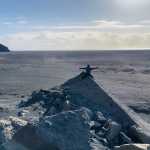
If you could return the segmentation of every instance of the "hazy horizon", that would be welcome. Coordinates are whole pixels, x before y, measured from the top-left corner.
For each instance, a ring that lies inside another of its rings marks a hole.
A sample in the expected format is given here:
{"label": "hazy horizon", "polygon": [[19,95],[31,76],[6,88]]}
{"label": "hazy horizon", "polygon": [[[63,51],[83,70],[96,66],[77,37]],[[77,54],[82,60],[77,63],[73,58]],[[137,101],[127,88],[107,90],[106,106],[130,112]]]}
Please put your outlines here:
{"label": "hazy horizon", "polygon": [[75,0],[54,0],[28,0],[24,1],[16,0],[2,0],[0,8],[0,15],[1,19],[0,22],[1,27],[0,34],[0,43],[7,45],[11,50],[23,50],[27,49],[34,50],[55,50],[59,49],[72,50],[79,49],[77,50],[96,49],[146,49],[150,48],[150,18],[149,14],[150,2],[149,0],[128,0],[124,1],[120,0],[112,0],[114,1],[106,0]]}
{"label": "hazy horizon", "polygon": [[78,51],[84,51],[82,52],[87,51],[103,51],[101,52],[106,51],[150,51],[150,48],[138,48],[140,49],[134,48],[136,49],[132,48],[134,49],[129,48],[127,49],[83,49],[85,50],[81,49],[83,50],[77,49],[67,50],[63,49],[51,50],[53,49],[49,50],[45,50],[43,49],[33,50],[35,49],[31,50],[29,49],[15,50],[9,50],[12,52],[18,52],[31,51],[35,52],[34,51],[36,52],[37,50],[37,52],[44,51],[42,52],[46,51],[44,52],[51,51],[49,52],[53,51],[51,52],[55,51],[59,51],[57,52],[61,51],[59,52],[64,51],[72,52],[75,51],[73,52]]}

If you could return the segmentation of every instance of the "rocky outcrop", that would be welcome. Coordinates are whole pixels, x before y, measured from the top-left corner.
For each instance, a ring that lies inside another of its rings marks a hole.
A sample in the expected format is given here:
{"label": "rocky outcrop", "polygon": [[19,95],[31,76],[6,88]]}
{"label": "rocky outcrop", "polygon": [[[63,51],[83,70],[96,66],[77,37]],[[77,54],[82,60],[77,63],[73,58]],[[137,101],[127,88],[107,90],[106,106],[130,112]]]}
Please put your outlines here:
{"label": "rocky outcrop", "polygon": [[[11,135],[7,137],[8,140],[2,141],[2,146],[4,150],[10,150],[10,148],[10,147],[14,147],[11,150],[19,150],[19,149],[26,150],[68,150],[100,150],[112,149],[116,146],[124,144],[133,144],[134,142],[149,143],[149,132],[143,132],[144,125],[143,128],[139,128],[139,122],[135,122],[139,119],[131,115],[130,111],[117,102],[115,99],[108,94],[95,82],[93,78],[87,77],[82,78],[82,74],[70,80],[69,80],[62,85],[58,87],[53,88],[49,90],[41,90],[33,92],[29,99],[25,101],[21,101],[18,105],[19,108],[18,117],[29,121],[27,124],[20,122],[17,118],[15,119],[9,118],[9,125],[6,124],[4,129],[7,129],[7,125],[9,128],[8,132]],[[34,115],[36,116],[36,119],[33,119]]]}
{"label": "rocky outcrop", "polygon": [[134,120],[128,115],[128,110],[127,112],[116,102],[112,99],[112,97],[107,94],[93,79],[89,77],[82,79],[82,74],[80,74],[80,75],[70,80],[69,80],[62,85],[56,88],[51,89],[47,91],[43,90],[37,91],[32,93],[31,97],[26,101],[22,101],[19,105],[19,107],[27,107],[32,105],[36,103],[39,103],[42,107],[46,109],[44,115],[49,115],[58,113],[62,111],[70,109],[71,110],[78,109],[81,107],[85,107],[90,109],[93,111],[99,111],[103,113],[103,114],[106,118],[110,118],[121,124],[122,124],[123,128],[126,128],[135,124]]}
{"label": "rocky outcrop", "polygon": [[16,149],[21,146],[25,149],[32,150],[79,150],[77,149],[84,150],[96,150],[96,148],[100,147],[104,149],[106,149],[106,148],[102,143],[91,136],[90,131],[90,127],[89,123],[91,119],[91,111],[85,108],[81,108],[80,110],[63,112],[56,115],[51,116],[47,116],[43,118],[36,124],[29,124],[24,127],[20,130],[13,136],[13,140],[12,140],[6,144],[3,144],[3,149],[8,150],[11,144],[14,148],[16,145]]}
{"label": "rocky outcrop", "polygon": [[0,122],[0,144],[2,144],[12,139],[13,135],[20,129],[26,125],[27,125],[27,121],[25,121],[21,119],[14,117],[11,116],[7,119],[1,119]]}
{"label": "rocky outcrop", "polygon": [[5,46],[1,44],[0,44],[0,52],[9,52],[11,50],[7,49],[9,48]]}

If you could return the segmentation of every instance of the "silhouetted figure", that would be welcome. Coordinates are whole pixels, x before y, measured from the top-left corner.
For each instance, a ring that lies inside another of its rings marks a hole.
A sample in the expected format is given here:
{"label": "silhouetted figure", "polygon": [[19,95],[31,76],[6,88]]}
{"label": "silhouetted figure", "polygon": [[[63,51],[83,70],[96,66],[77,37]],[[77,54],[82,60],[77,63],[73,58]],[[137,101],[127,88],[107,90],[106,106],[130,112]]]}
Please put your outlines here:
{"label": "silhouetted figure", "polygon": [[92,73],[91,75],[93,69],[94,70],[98,69],[98,67],[91,67],[88,63],[86,67],[79,68],[82,70],[85,70],[83,71],[84,75],[83,73],[83,78],[87,77],[88,76],[92,77],[93,79]]}

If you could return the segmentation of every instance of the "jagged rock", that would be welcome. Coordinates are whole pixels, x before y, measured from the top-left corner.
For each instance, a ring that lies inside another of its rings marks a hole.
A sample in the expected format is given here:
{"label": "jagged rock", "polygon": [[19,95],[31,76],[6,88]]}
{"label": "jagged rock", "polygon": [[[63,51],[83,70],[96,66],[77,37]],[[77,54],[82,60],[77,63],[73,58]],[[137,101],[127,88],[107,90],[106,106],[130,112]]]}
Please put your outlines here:
{"label": "jagged rock", "polygon": [[59,112],[63,111],[64,104],[67,100],[66,94],[63,91],[63,89],[52,89],[48,91],[44,90],[36,91],[34,91],[31,96],[27,101],[22,101],[18,104],[19,108],[32,106],[33,108],[35,104],[39,104],[38,108],[39,107],[41,107],[41,106],[47,110],[45,112],[44,115],[48,115],[52,114],[50,113],[55,114],[51,112],[55,107],[55,113],[59,113]]}
{"label": "jagged rock", "polygon": [[0,146],[0,150],[30,150],[26,148],[22,145],[13,141],[9,141],[1,145]]}
{"label": "jagged rock", "polygon": [[148,144],[124,144],[126,145],[117,146],[113,149],[115,150],[150,150],[150,145]]}
{"label": "jagged rock", "polygon": [[[11,144],[13,143],[17,143],[27,149],[34,150],[80,150],[97,150],[100,148],[106,149],[106,148],[101,142],[95,141],[91,141],[89,144],[90,138],[90,128],[88,124],[90,117],[88,115],[90,111],[88,109],[82,108],[80,110],[63,112],[60,113],[52,116],[47,116],[43,118],[38,122],[40,123],[33,124],[29,124],[24,127],[17,132],[13,137],[13,141],[12,139]],[[11,150],[5,145],[4,143],[5,150]],[[17,150],[19,149],[15,149],[13,150]]]}
{"label": "jagged rock", "polygon": [[106,123],[107,120],[104,116],[100,111],[97,111],[96,114],[96,119],[95,117],[96,121],[97,121],[103,124]]}
{"label": "jagged rock", "polygon": [[8,120],[1,119],[0,122],[0,144],[1,144],[11,139],[13,135],[14,134],[12,124],[11,126],[11,122],[12,121]]}
{"label": "jagged rock", "polygon": [[126,135],[125,133],[121,132],[120,133],[120,143],[124,144],[128,144],[133,143],[131,138]]}
{"label": "jagged rock", "polygon": [[93,117],[93,114],[91,110],[85,107],[83,107],[79,110],[83,110],[81,112],[82,119],[83,117],[87,124],[88,123],[89,123]]}
{"label": "jagged rock", "polygon": [[109,120],[108,122],[109,126],[108,127],[108,131],[106,137],[108,141],[111,141],[116,138],[119,134],[121,130],[121,125],[116,122]]}
{"label": "jagged rock", "polygon": [[109,150],[109,148],[105,146],[95,138],[92,138],[90,143],[91,149],[92,150]]}
{"label": "jagged rock", "polygon": [[95,121],[92,121],[90,122],[91,130],[95,130],[95,133],[99,132],[102,127],[102,123],[101,125],[100,123]]}
{"label": "jagged rock", "polygon": [[[80,75],[68,81],[56,89],[56,88],[47,91],[45,90],[41,90],[37,92],[33,92],[30,98],[26,101],[21,102],[18,107],[32,107],[34,112],[39,109],[34,109],[34,104],[37,107],[42,107],[44,114],[40,120],[36,125],[28,125],[16,133],[13,140],[17,143],[21,144],[28,148],[36,148],[37,144],[46,150],[46,148],[66,150],[70,150],[69,147],[71,147],[71,150],[78,149],[91,149],[87,143],[90,133],[90,138],[95,139],[96,143],[95,146],[98,142],[103,144],[99,147],[108,146],[111,148],[115,145],[118,145],[132,142],[132,140],[126,135],[123,133],[129,133],[128,130],[132,125],[136,124],[136,116],[134,117],[130,114],[127,108],[122,106],[116,99],[110,96],[91,78],[83,78],[82,79]],[[144,141],[150,141],[148,137],[143,137],[143,134],[140,132],[137,137],[140,139],[139,137],[145,138]],[[135,130],[135,135],[139,132],[136,128]],[[24,135],[23,142],[20,137]],[[31,136],[33,140],[31,140]],[[92,125],[90,124],[95,123]],[[110,118],[110,120],[107,119]]]}
{"label": "jagged rock", "polygon": [[143,113],[149,115],[150,113],[150,103],[138,103],[136,104],[128,106],[136,112],[139,113]]}
{"label": "jagged rock", "polygon": [[18,117],[23,117],[30,112],[27,110],[22,110],[18,112]]}
{"label": "jagged rock", "polygon": [[53,106],[49,109],[50,110],[46,112],[47,117],[48,116],[55,115],[57,112],[56,108]]}
{"label": "jagged rock", "polygon": [[11,140],[14,134],[20,129],[27,124],[27,121],[25,121],[15,117],[10,117],[7,119],[1,119],[0,122],[0,144],[1,144],[8,141],[9,140]]}
{"label": "jagged rock", "polygon": [[[90,117],[89,118],[88,113],[85,108],[80,110],[76,111],[65,112],[53,117],[48,117],[39,124],[38,133],[41,137],[42,138],[46,140],[44,141],[51,143],[57,147],[58,149],[65,150],[75,150],[79,149],[82,150],[86,149],[86,150],[90,149],[88,142],[89,136],[89,127],[87,123],[85,122],[88,122]],[[80,137],[80,141],[79,139]]]}
{"label": "jagged rock", "polygon": [[26,125],[27,125],[27,121],[20,119],[16,117],[10,116],[9,119],[11,122],[11,124],[16,131],[20,129]]}
{"label": "jagged rock", "polygon": [[66,111],[71,110],[72,107],[70,101],[68,100],[66,100],[63,105],[63,110]]}
{"label": "jagged rock", "polygon": [[136,125],[134,125],[130,128],[129,132],[130,130],[130,136],[136,140],[140,141],[138,142],[146,143],[150,144],[150,133],[145,129],[144,131],[144,128],[142,128]]}

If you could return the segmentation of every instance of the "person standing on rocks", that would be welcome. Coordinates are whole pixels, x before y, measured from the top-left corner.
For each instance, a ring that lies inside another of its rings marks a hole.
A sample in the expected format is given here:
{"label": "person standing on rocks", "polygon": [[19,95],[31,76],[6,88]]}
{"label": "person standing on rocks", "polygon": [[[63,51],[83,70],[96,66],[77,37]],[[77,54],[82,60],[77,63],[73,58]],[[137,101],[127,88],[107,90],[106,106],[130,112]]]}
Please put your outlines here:
{"label": "person standing on rocks", "polygon": [[98,67],[91,67],[88,63],[86,67],[81,67],[80,70],[85,70],[83,71],[84,73],[83,79],[84,78],[88,76],[93,78],[92,73],[91,75],[93,69],[94,70],[98,69]]}

